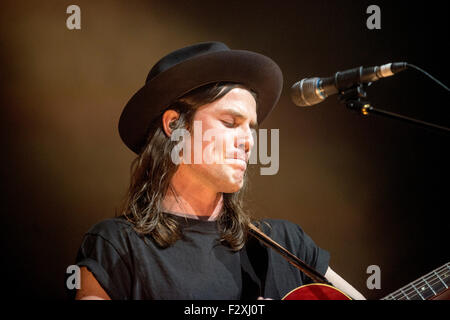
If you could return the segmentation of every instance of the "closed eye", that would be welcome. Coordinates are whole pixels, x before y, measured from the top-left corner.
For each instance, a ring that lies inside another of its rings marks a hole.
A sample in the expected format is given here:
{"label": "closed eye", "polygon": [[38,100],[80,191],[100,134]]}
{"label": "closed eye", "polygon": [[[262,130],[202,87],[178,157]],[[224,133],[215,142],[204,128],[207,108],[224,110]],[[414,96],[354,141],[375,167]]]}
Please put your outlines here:
{"label": "closed eye", "polygon": [[222,120],[221,121],[226,127],[233,128],[235,126],[235,122],[230,122]]}

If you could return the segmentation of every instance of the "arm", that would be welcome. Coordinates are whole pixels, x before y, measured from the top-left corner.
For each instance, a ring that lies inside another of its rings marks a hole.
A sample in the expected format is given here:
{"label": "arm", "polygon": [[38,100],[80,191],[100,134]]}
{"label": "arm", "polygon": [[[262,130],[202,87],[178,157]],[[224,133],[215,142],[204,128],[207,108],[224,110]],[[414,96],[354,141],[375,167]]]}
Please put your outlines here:
{"label": "arm", "polygon": [[80,270],[81,271],[80,276],[81,284],[80,282],[81,288],[77,292],[75,299],[78,300],[112,300],[98,282],[92,273],[85,267],[81,267]]}
{"label": "arm", "polygon": [[325,274],[325,278],[335,287],[351,297],[355,300],[366,300],[366,298],[352,286],[336,273],[329,267],[328,268]]}

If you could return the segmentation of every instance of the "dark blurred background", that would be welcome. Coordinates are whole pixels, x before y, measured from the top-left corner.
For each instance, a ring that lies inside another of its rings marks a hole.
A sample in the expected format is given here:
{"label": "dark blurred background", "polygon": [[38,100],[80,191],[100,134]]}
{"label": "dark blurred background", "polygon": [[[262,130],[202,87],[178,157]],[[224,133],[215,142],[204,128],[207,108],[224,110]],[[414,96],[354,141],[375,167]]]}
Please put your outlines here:
{"label": "dark blurred background", "polygon": [[[441,1],[414,2],[406,1],[85,1],[72,1],[2,1],[0,5],[1,163],[2,262],[4,290],[12,297],[66,299],[64,277],[67,266],[73,263],[83,235],[92,224],[114,215],[128,184],[130,163],[134,157],[121,141],[116,127],[124,104],[143,84],[150,68],[162,56],[185,45],[208,40],[222,41],[232,48],[256,51],[267,55],[279,64],[284,74],[285,86],[277,108],[261,127],[280,129],[280,166],[277,175],[262,176],[254,169],[248,204],[255,216],[287,219],[299,224],[322,247],[331,252],[331,266],[369,299],[378,299],[449,261],[448,185],[449,181],[449,134],[421,128],[395,120],[372,116],[365,118],[348,110],[333,97],[314,107],[300,108],[290,103],[289,88],[294,82],[309,76],[331,76],[334,72],[363,65],[370,66],[404,60],[421,67],[448,85],[448,14]],[[368,90],[370,101],[377,107],[450,127],[448,93],[425,76],[413,70],[374,83]],[[381,7],[381,30],[368,30],[366,8],[373,3]],[[66,7],[76,3],[81,9],[81,30],[68,30]],[[366,286],[368,265],[378,265],[381,270],[381,289],[369,290]]]}

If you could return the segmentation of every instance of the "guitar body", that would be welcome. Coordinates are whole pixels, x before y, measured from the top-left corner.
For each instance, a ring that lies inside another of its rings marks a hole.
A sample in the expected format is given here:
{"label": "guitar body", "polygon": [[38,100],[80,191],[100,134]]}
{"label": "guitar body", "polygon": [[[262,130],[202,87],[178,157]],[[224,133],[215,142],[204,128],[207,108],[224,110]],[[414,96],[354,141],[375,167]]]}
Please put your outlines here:
{"label": "guitar body", "polygon": [[341,291],[329,285],[323,284],[315,283],[301,286],[291,291],[284,296],[281,300],[351,300],[351,298]]}

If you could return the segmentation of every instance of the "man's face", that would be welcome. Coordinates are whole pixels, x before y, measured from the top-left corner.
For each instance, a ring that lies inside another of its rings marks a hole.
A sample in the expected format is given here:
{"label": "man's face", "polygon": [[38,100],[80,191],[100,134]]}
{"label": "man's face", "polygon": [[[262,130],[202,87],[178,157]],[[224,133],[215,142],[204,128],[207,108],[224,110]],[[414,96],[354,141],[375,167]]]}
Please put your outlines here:
{"label": "man's face", "polygon": [[[216,192],[232,193],[238,191],[243,185],[245,172],[254,142],[251,129],[256,127],[257,122],[256,105],[255,99],[249,91],[241,88],[234,88],[220,99],[200,107],[195,113],[191,130],[191,163],[181,163],[178,169],[183,176],[191,181],[201,183],[202,187],[207,187]],[[199,130],[201,134],[201,142],[199,142]],[[201,152],[200,157],[197,152]]]}

